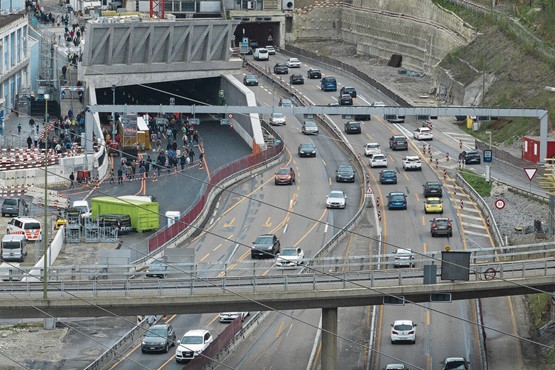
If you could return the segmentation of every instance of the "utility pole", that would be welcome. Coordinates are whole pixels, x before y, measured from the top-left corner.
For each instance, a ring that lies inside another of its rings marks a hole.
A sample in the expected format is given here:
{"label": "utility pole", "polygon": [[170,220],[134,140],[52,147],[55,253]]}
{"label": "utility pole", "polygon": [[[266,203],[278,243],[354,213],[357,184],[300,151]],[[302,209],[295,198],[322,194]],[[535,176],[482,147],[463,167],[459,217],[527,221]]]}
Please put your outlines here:
{"label": "utility pole", "polygon": [[48,170],[48,128],[49,124],[48,115],[48,101],[51,95],[47,94],[44,94],[45,104],[45,122],[44,126],[45,130],[45,155],[44,178],[44,224],[42,229],[44,248],[44,254],[43,259],[44,263],[43,268],[43,299],[46,300],[48,299],[48,240],[48,188],[47,184]]}

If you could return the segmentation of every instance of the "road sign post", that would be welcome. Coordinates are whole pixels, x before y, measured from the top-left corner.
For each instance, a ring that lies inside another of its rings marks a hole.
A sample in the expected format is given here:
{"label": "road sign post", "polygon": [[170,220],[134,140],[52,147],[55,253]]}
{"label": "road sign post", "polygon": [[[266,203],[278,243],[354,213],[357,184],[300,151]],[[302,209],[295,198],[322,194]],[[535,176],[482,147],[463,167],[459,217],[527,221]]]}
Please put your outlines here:
{"label": "road sign post", "polygon": [[529,187],[531,193],[531,184],[534,177],[537,172],[538,169],[536,168],[524,168],[524,170],[529,180]]}

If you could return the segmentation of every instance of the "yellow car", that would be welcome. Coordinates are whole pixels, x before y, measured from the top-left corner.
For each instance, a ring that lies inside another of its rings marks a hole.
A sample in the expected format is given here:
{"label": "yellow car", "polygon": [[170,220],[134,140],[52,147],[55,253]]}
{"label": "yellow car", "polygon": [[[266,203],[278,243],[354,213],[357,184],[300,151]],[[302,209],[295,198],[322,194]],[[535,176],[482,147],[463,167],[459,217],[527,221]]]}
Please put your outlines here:
{"label": "yellow car", "polygon": [[424,202],[424,209],[426,214],[431,213],[436,213],[443,214],[443,207],[441,199],[437,197],[429,197],[431,198],[427,198]]}

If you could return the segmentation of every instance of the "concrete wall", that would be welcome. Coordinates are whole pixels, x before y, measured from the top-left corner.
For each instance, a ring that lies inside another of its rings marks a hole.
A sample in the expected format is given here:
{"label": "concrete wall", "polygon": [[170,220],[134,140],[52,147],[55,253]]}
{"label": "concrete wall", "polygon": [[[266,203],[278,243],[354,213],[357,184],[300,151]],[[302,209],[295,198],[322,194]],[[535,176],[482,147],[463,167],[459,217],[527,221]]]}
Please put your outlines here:
{"label": "concrete wall", "polygon": [[[234,106],[257,106],[256,98],[253,92],[240,81],[236,79],[233,75],[227,74],[223,74],[221,80],[220,89],[224,91],[227,105]],[[265,145],[260,120],[259,114],[255,113],[249,114],[235,114],[233,118],[233,127],[238,134],[243,138],[243,140],[253,148],[253,143],[258,144],[264,151]]]}

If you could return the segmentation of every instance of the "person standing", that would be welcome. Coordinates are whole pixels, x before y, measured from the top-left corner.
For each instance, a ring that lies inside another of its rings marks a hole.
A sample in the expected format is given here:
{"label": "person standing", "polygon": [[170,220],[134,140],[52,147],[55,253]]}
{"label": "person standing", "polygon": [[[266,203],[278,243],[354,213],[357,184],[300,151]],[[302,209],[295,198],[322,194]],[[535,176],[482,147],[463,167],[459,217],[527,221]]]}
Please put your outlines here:
{"label": "person standing", "polygon": [[27,139],[27,143],[28,149],[31,149],[33,142],[33,140],[30,135],[29,135]]}
{"label": "person standing", "polygon": [[74,188],[74,183],[75,177],[73,172],[72,171],[69,177],[70,183],[70,189],[73,188]]}
{"label": "person standing", "polygon": [[118,170],[118,184],[122,184],[123,182],[123,171],[121,166]]}
{"label": "person standing", "polygon": [[194,150],[191,147],[191,150],[189,152],[190,164],[193,164],[194,160],[195,154]]}
{"label": "person standing", "polygon": [[22,128],[21,123],[18,123],[17,130],[18,128],[18,134],[21,135],[21,132]]}
{"label": "person standing", "polygon": [[33,136],[34,146],[36,149],[38,146],[39,137],[38,133],[35,133],[34,138]]}
{"label": "person standing", "polygon": [[200,152],[199,157],[199,169],[203,169],[203,160],[204,156],[203,152]]}

